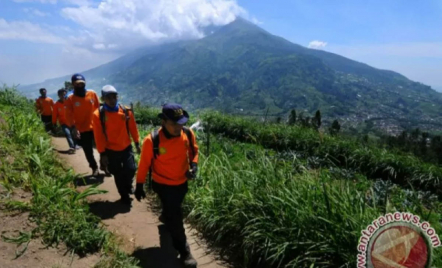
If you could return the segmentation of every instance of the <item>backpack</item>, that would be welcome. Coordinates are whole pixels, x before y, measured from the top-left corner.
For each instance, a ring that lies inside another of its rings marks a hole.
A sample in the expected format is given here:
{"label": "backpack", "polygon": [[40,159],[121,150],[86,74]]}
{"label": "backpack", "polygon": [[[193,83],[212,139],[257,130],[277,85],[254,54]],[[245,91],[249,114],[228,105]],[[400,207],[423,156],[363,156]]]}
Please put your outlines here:
{"label": "backpack", "polygon": [[[99,110],[99,115],[103,133],[106,139],[106,141],[108,140],[106,131],[105,122],[105,111],[102,104],[101,103]],[[126,127],[129,138],[130,137],[129,126],[129,120],[130,118],[128,109],[127,109],[123,106],[119,104],[119,106],[123,111],[125,115],[126,121]]]}
{"label": "backpack", "polygon": [[[149,188],[151,191],[152,187],[152,168],[154,160],[155,160],[160,153],[159,151],[159,147],[160,139],[158,133],[159,135],[159,131],[160,130],[156,129],[151,132],[151,137],[153,145],[153,157],[151,165],[149,171]],[[189,145],[191,149],[192,155],[193,157],[195,154],[193,140],[193,135],[190,129],[186,127],[183,127],[183,130],[186,135],[188,140],[189,140]]]}

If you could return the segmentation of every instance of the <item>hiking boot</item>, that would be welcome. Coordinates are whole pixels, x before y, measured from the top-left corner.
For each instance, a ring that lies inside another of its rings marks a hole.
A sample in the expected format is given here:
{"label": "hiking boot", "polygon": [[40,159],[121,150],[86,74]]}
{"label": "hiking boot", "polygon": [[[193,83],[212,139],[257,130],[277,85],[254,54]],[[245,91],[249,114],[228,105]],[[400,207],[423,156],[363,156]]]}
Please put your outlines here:
{"label": "hiking boot", "polygon": [[75,149],[74,148],[70,148],[68,151],[69,154],[75,154]]}
{"label": "hiking boot", "polygon": [[129,195],[123,195],[119,201],[124,204],[127,205],[131,205],[132,200]]}
{"label": "hiking boot", "polygon": [[197,266],[197,262],[194,258],[190,252],[191,251],[187,251],[182,254],[180,254],[180,259],[183,264],[185,268],[196,268]]}
{"label": "hiking boot", "polygon": [[93,170],[92,168],[92,176],[95,176],[93,177],[98,176],[99,176],[99,172],[98,168],[94,168]]}
{"label": "hiking boot", "polygon": [[165,218],[163,214],[161,214],[158,219],[160,222],[165,223]]}
{"label": "hiking boot", "polygon": [[112,175],[109,171],[107,167],[105,170],[105,176],[107,177],[111,177]]}

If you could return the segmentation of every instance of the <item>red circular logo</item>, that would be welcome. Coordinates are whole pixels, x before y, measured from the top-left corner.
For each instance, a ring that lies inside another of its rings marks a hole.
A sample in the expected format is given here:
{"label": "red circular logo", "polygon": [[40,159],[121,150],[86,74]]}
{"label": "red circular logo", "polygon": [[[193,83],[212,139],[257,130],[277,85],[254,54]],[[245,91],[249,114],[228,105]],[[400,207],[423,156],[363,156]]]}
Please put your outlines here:
{"label": "red circular logo", "polygon": [[412,224],[406,223],[397,223],[393,224],[390,224],[378,230],[373,236],[370,241],[367,254],[368,267],[379,268],[424,268],[429,267],[431,260],[431,248],[428,239],[422,231]]}

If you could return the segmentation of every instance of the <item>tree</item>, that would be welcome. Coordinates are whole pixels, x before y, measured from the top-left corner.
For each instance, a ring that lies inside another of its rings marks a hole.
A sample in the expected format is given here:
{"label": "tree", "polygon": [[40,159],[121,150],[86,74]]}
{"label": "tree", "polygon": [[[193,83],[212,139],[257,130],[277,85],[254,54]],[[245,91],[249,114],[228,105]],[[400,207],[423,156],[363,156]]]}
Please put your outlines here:
{"label": "tree", "polygon": [[316,114],[315,115],[313,119],[312,117],[312,125],[317,131],[320,128],[322,123],[320,110],[317,110]]}
{"label": "tree", "polygon": [[73,89],[73,86],[71,82],[67,81],[65,81],[64,84],[64,88],[69,91],[69,90]]}
{"label": "tree", "polygon": [[341,127],[338,121],[339,120],[334,120],[330,128],[329,129],[330,134],[334,136],[338,134],[340,130]]}
{"label": "tree", "polygon": [[413,142],[417,142],[419,139],[420,134],[421,136],[421,132],[419,128],[417,128],[411,133],[411,137],[413,141]]}
{"label": "tree", "polygon": [[442,137],[438,135],[436,136],[434,136],[431,140],[431,148],[433,152],[433,156],[437,159],[436,163],[442,164]]}
{"label": "tree", "polygon": [[281,123],[281,117],[277,117],[276,122],[277,124]]}
{"label": "tree", "polygon": [[294,110],[291,110],[289,117],[288,124],[291,125],[295,125],[297,120],[296,110],[292,109]]}
{"label": "tree", "polygon": [[399,136],[398,139],[398,143],[401,148],[406,148],[409,140],[409,137],[407,131],[404,130]]}
{"label": "tree", "polygon": [[425,157],[427,153],[427,143],[429,139],[429,134],[428,132],[424,132],[422,133],[421,134],[422,138],[420,143],[420,147],[422,156],[424,156]]}

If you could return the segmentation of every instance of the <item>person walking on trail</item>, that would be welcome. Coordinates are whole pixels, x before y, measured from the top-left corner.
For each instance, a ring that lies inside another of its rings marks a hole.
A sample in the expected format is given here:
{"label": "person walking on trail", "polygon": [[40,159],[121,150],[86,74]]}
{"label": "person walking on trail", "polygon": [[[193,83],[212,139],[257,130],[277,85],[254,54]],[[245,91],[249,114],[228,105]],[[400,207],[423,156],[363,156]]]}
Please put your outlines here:
{"label": "person walking on trail", "polygon": [[51,126],[52,120],[52,115],[54,102],[53,102],[52,98],[48,97],[47,96],[47,92],[45,88],[42,88],[38,91],[40,91],[40,96],[36,101],[36,109],[39,114],[41,117],[41,119],[44,124],[46,132],[50,132],[52,129],[52,124]]}
{"label": "person walking on trail", "polygon": [[129,108],[121,106],[118,102],[118,94],[116,89],[112,85],[107,85],[102,88],[102,99],[104,103],[101,107],[94,112],[93,119],[93,127],[96,147],[100,155],[100,163],[101,169],[106,170],[108,169],[110,173],[114,175],[115,183],[118,191],[121,197],[121,202],[130,205],[131,201],[130,196],[132,189],[133,178],[137,169],[131,143],[131,136],[134,141],[137,153],[140,154],[139,139],[139,135],[133,112]]}
{"label": "person walking on trail", "polygon": [[92,120],[94,111],[99,108],[100,105],[97,94],[92,90],[86,90],[86,82],[84,76],[80,74],[74,74],[71,79],[74,89],[73,94],[68,96],[66,100],[66,117],[68,125],[71,129],[72,135],[75,140],[82,147],[89,165],[92,170],[92,176],[99,176],[98,166],[93,154],[94,140],[93,127]]}
{"label": "person walking on trail", "polygon": [[58,120],[59,125],[60,125],[67,140],[69,147],[69,154],[74,154],[75,152],[76,146],[71,134],[71,131],[67,124],[65,113],[65,107],[66,91],[65,89],[61,89],[57,91],[59,99],[53,106],[52,122],[53,126],[56,126]]}
{"label": "person walking on trail", "polygon": [[183,215],[181,207],[183,201],[188,190],[188,179],[193,179],[196,177],[198,160],[198,148],[193,131],[184,127],[189,118],[188,114],[179,104],[165,104],[162,109],[162,113],[158,115],[162,120],[162,126],[159,130],[155,130],[144,139],[138,169],[135,196],[138,201],[145,197],[144,186],[148,172],[151,171],[152,181],[152,188],[158,195],[162,204],[164,222],[172,237],[174,247],[180,254],[180,258],[185,267],[196,267],[197,263],[191,254],[189,246],[187,242],[183,222]]}

